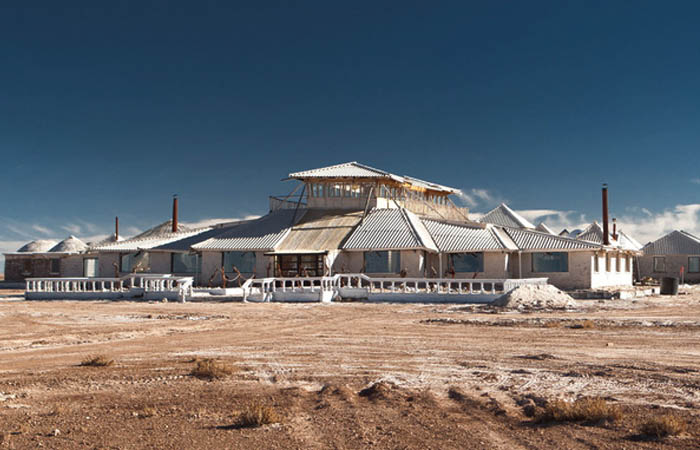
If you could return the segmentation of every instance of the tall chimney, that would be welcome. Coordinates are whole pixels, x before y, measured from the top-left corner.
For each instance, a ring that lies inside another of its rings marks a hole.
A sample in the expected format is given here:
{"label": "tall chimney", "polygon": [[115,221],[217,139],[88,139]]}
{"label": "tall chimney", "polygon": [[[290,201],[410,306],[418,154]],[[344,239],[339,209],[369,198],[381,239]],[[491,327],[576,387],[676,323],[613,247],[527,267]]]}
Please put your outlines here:
{"label": "tall chimney", "polygon": [[602,189],[602,210],[603,232],[603,244],[609,247],[610,243],[609,236],[608,211],[608,189],[607,184],[604,183]]}
{"label": "tall chimney", "polygon": [[613,229],[612,234],[613,239],[617,241],[618,239],[616,223],[616,218],[612,218]]}
{"label": "tall chimney", "polygon": [[176,193],[173,197],[173,202],[172,223],[172,232],[174,233],[178,231],[178,198]]}
{"label": "tall chimney", "polygon": [[115,216],[115,241],[118,241],[119,237],[119,221],[118,216]]}

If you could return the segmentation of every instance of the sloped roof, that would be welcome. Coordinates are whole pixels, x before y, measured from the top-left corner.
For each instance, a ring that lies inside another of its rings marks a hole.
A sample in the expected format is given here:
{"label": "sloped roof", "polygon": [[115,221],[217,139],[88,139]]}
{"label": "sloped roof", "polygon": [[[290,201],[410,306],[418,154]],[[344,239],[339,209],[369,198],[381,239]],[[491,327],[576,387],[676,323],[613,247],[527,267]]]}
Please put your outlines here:
{"label": "sloped roof", "polygon": [[540,222],[535,229],[538,231],[554,235],[558,235],[554,231],[543,222]]}
{"label": "sloped roof", "polygon": [[326,167],[291,173],[287,176],[290,178],[375,178],[394,178],[398,181],[401,177],[396,176],[388,172],[378,169],[353,161]]}
{"label": "sloped roof", "polygon": [[[569,236],[576,239],[603,245],[603,230],[601,225],[594,221],[582,231],[575,234],[571,233]],[[618,237],[616,241],[611,233],[609,233],[609,241],[611,246],[618,247],[625,250],[639,251],[642,247],[635,239],[619,230],[617,231]]]}
{"label": "sloped roof", "polygon": [[644,246],[642,251],[646,255],[700,255],[700,238],[697,237],[687,232],[676,230]]}
{"label": "sloped roof", "polygon": [[287,234],[293,225],[292,221],[296,222],[304,216],[306,210],[279,209],[259,218],[226,228],[215,236],[191,246],[196,250],[221,251],[265,251],[274,250]]}
{"label": "sloped roof", "polygon": [[147,249],[152,249],[202,233],[209,230],[209,227],[194,229],[183,226],[178,227],[181,231],[172,233],[169,226],[171,222],[167,221],[140,234],[132,238],[113,242],[99,243],[92,247],[93,250],[105,252],[132,252]]}
{"label": "sloped roof", "polygon": [[[576,239],[582,240],[599,244],[603,244],[603,228],[595,221],[589,225],[582,231],[575,236]],[[611,233],[609,237],[610,242],[614,241],[613,240]]]}
{"label": "sloped roof", "polygon": [[484,215],[480,220],[482,222],[501,226],[517,228],[522,228],[535,229],[534,225],[519,214],[503,203],[498,206]]}
{"label": "sloped roof", "polygon": [[441,252],[469,252],[502,250],[506,248],[503,242],[501,242],[490,226],[484,228],[443,222],[424,218],[423,222],[432,236]]}
{"label": "sloped roof", "polygon": [[348,250],[391,250],[414,249],[425,249],[438,251],[431,237],[418,218],[412,213],[408,214],[404,208],[382,209],[373,208],[368,214],[363,223],[357,226],[342,248]]}
{"label": "sloped roof", "polygon": [[379,179],[383,178],[409,184],[427,189],[451,193],[457,193],[457,189],[426,181],[414,177],[397,175],[386,171],[378,169],[354,161],[331,166],[291,173],[287,177],[293,179],[324,178],[374,178]]}
{"label": "sloped roof", "polygon": [[107,244],[122,241],[126,239],[122,236],[118,236],[118,237],[113,233],[108,236],[102,240],[88,243],[88,245],[91,249]]}
{"label": "sloped roof", "polygon": [[504,230],[513,240],[520,250],[525,251],[540,251],[563,250],[581,250],[590,249],[594,250],[603,248],[597,244],[570,238],[548,234],[537,231],[526,230],[518,228],[504,228]]}
{"label": "sloped roof", "polygon": [[80,253],[88,249],[88,245],[81,240],[72,235],[57,244],[48,251],[54,253]]}
{"label": "sloped roof", "polygon": [[[172,219],[170,219],[137,235],[130,239],[141,239],[160,236],[163,236],[167,234],[172,234]],[[188,232],[195,231],[195,229],[178,222],[177,232]]]}
{"label": "sloped roof", "polygon": [[275,247],[275,252],[284,253],[298,253],[336,250],[340,248],[345,240],[360,221],[363,215],[363,211],[329,210],[317,209],[315,210],[308,210],[284,238],[280,244]]}
{"label": "sloped roof", "polygon": [[157,246],[152,247],[150,251],[175,252],[189,252],[192,246],[206,240],[219,234],[228,227],[224,227],[220,228],[209,228],[201,230],[198,232],[191,232],[183,233],[183,236]]}
{"label": "sloped roof", "polygon": [[16,251],[19,253],[44,253],[49,251],[53,247],[57,244],[55,240],[35,240],[26,244]]}
{"label": "sloped roof", "polygon": [[630,250],[639,251],[644,247],[636,240],[632,237],[625,233],[621,230],[619,230],[618,233],[619,238],[618,241],[620,247],[626,250]]}

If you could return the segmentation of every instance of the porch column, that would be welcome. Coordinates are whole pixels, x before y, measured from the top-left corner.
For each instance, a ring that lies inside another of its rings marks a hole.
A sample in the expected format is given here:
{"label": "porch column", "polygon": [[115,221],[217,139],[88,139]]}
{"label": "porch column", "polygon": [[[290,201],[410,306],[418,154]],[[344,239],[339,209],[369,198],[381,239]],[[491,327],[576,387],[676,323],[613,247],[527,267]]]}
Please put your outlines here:
{"label": "porch column", "polygon": [[518,259],[519,277],[517,278],[522,279],[522,252],[520,251],[518,251]]}

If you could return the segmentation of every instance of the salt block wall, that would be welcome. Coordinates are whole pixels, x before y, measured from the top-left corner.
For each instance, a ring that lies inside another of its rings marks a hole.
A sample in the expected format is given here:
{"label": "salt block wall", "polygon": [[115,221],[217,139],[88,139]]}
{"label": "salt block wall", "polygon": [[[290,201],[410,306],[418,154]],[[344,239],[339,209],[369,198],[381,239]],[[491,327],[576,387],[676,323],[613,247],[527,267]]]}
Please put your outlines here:
{"label": "salt block wall", "polygon": [[63,277],[75,278],[78,277],[83,277],[83,261],[84,255],[70,255],[62,258],[60,264],[60,276]]}
{"label": "salt block wall", "polygon": [[[548,278],[549,283],[561,289],[581,289],[590,288],[592,283],[591,271],[593,252],[568,252],[568,272],[549,272],[545,273],[532,271],[532,258],[531,253],[523,253],[521,257],[522,265],[522,278]],[[513,268],[512,273],[512,278],[518,278],[519,271],[518,266],[518,257],[516,253],[513,257],[511,267]]]}
{"label": "salt block wall", "polygon": [[113,264],[116,263],[118,269],[120,262],[120,253],[114,253],[100,252],[98,258],[99,276],[105,278],[110,278],[115,277],[115,268]]}

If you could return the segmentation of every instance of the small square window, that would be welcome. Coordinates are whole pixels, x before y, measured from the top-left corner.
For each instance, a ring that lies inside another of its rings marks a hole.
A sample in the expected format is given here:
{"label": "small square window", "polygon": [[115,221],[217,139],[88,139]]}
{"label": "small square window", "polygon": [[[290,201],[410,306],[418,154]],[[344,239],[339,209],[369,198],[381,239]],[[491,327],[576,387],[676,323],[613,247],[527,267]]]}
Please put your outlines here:
{"label": "small square window", "polygon": [[666,264],[665,257],[654,257],[653,260],[653,271],[656,272],[666,272]]}
{"label": "small square window", "polygon": [[691,273],[699,273],[700,271],[700,256],[694,256],[688,258],[688,272]]}

